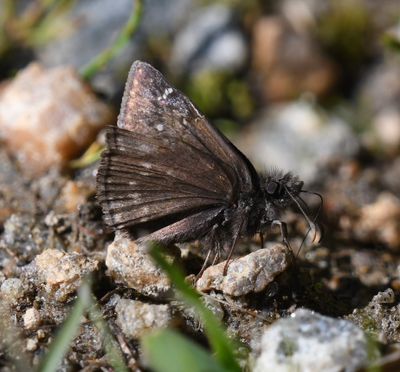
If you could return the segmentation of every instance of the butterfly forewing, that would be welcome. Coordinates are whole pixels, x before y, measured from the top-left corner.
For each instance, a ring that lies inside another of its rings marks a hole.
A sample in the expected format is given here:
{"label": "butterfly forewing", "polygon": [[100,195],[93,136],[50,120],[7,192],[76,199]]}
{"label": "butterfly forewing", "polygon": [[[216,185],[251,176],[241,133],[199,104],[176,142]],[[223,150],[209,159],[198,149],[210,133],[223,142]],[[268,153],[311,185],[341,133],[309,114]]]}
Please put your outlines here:
{"label": "butterfly forewing", "polygon": [[235,147],[214,127],[199,112],[186,96],[170,85],[164,78],[161,73],[148,64],[136,60],[131,68],[126,85],[120,113],[118,120],[118,127],[127,129],[137,133],[147,134],[160,138],[167,137],[177,139],[212,155],[216,162],[224,166],[227,172],[232,172],[231,182],[240,182],[238,186],[242,192],[253,191],[257,186],[258,176],[252,165],[242,153]]}

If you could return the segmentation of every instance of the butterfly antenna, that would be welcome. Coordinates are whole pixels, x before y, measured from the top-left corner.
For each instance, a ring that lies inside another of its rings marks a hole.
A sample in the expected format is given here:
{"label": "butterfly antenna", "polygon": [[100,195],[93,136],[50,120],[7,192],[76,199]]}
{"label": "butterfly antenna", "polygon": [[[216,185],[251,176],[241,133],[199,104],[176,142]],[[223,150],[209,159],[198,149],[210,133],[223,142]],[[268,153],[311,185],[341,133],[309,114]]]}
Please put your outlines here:
{"label": "butterfly antenna", "polygon": [[297,206],[301,213],[302,213],[308,224],[310,229],[314,231],[314,236],[312,242],[313,242],[316,240],[317,232],[316,233],[317,229],[315,223],[312,221],[311,220],[305,211],[301,204],[297,198],[293,196],[286,186],[284,186],[285,190]]}
{"label": "butterfly antenna", "polygon": [[[305,190],[301,190],[301,192],[302,192],[314,195],[318,197],[320,201],[315,217],[313,219],[314,223],[316,221],[319,216],[320,213],[323,207],[323,199],[322,195],[316,192],[313,192]],[[300,197],[299,198],[302,200]],[[304,203],[304,200],[303,201]]]}
{"label": "butterfly antenna", "polygon": [[[316,192],[313,192],[305,190],[301,190],[301,192],[302,192],[314,195],[318,197],[320,201],[317,211],[312,221],[316,224],[316,222],[318,218],[319,217],[323,207],[323,199],[322,195]],[[320,234],[319,241],[321,241],[323,237],[323,231],[320,226],[316,225],[318,226],[318,230]],[[307,205],[306,204],[303,199],[299,196],[299,199],[301,199],[305,205]]]}
{"label": "butterfly antenna", "polygon": [[308,229],[304,237],[296,254],[296,257],[297,259],[305,242],[311,230],[311,227],[308,227]]}

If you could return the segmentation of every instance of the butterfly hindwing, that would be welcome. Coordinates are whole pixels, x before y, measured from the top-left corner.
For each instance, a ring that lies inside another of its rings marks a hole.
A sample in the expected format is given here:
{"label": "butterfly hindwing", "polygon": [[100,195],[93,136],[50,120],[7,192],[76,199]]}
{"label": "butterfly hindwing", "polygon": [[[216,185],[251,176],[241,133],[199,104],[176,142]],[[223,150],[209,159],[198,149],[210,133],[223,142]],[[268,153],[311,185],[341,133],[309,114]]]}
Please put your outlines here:
{"label": "butterfly hindwing", "polygon": [[97,178],[98,199],[103,209],[106,223],[114,228],[122,228],[133,227],[145,223],[157,222],[157,227],[151,235],[160,241],[161,237],[182,240],[184,236],[194,239],[211,227],[224,210],[236,204],[241,194],[251,191],[258,187],[258,177],[253,167],[245,157],[216,129],[203,117],[186,97],[168,84],[157,70],[144,62],[135,62],[132,66],[126,86],[117,127],[110,127],[107,131],[106,141],[107,149],[103,154]]}

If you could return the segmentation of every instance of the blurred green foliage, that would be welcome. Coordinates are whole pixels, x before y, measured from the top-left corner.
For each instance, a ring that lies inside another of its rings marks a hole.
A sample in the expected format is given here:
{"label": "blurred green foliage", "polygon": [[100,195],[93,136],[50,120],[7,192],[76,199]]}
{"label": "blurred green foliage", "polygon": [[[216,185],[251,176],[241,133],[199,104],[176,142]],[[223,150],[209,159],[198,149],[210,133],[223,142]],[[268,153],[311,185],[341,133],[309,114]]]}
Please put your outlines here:
{"label": "blurred green foliage", "polygon": [[143,349],[153,370],[157,372],[187,372],[189,368],[191,372],[228,372],[230,371],[220,366],[208,351],[191,341],[187,338],[171,330],[161,330],[153,333],[143,338],[142,343]]}
{"label": "blurred green foliage", "polygon": [[395,52],[400,54],[400,21],[399,19],[398,25],[391,29],[386,32],[383,36],[383,43],[391,50]]}
{"label": "blurred green foliage", "polygon": [[7,53],[10,49],[36,47],[44,44],[58,35],[63,32],[68,32],[72,27],[63,16],[74,4],[77,0],[35,0],[24,4],[18,0],[4,0],[2,11],[0,15],[0,55]]}
{"label": "blurred green foliage", "polygon": [[255,102],[253,98],[249,87],[245,80],[242,80],[228,73],[220,71],[205,71],[194,75],[188,82],[184,90],[188,95],[205,115],[213,118],[218,117],[225,117],[230,116],[238,120],[244,120],[249,119],[254,112],[255,108]]}
{"label": "blurred green foliage", "polygon": [[24,66],[26,62],[34,58],[33,49],[44,45],[51,40],[61,35],[67,34],[73,30],[73,26],[68,20],[66,16],[71,8],[76,2],[76,0],[35,0],[22,2],[22,0],[2,0],[2,6],[0,9],[0,78],[7,77],[16,73],[18,69]]}
{"label": "blurred green foliage", "polygon": [[96,56],[81,71],[81,74],[84,79],[89,80],[101,70],[105,66],[117,55],[118,55],[129,42],[137,30],[141,22],[143,13],[143,0],[134,0],[134,8],[131,15],[126,23],[122,28],[118,36],[110,47],[106,49]]}
{"label": "blurred green foliage", "polygon": [[354,72],[366,59],[371,49],[369,41],[373,31],[372,21],[370,15],[362,2],[357,0],[329,0],[329,11],[325,12],[318,21],[316,33],[320,41],[339,64],[344,68]]}

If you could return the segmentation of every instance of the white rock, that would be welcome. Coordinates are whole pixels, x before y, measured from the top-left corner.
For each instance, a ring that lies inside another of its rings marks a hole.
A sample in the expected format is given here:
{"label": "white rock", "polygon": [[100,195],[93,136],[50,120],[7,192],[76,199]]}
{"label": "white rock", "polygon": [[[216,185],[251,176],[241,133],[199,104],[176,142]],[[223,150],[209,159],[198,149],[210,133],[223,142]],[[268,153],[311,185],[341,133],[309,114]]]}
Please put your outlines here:
{"label": "white rock", "polygon": [[171,321],[171,317],[170,310],[168,305],[161,305],[147,304],[139,301],[126,299],[120,299],[115,309],[117,316],[116,322],[121,328],[125,335],[130,338],[138,338],[147,332],[167,327]]}
{"label": "white rock", "polygon": [[326,372],[355,371],[364,366],[368,360],[368,343],[364,332],[351,322],[327,317],[306,309],[298,309],[291,317],[279,320],[267,329],[261,339],[260,353],[255,363],[254,372],[272,371],[277,372],[289,372],[296,371],[309,372],[322,371]]}
{"label": "white rock", "polygon": [[23,319],[24,327],[27,329],[32,329],[37,328],[40,322],[40,314],[38,310],[33,307],[28,309],[27,309],[24,315],[23,314]]}

